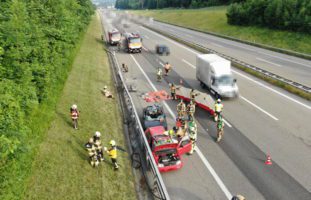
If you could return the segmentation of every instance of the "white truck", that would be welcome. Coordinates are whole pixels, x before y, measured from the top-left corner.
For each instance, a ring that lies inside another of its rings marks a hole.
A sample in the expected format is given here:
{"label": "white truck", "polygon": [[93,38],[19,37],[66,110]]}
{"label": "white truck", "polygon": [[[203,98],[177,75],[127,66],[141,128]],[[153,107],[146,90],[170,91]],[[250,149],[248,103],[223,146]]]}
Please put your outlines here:
{"label": "white truck", "polygon": [[236,79],[233,76],[231,70],[231,62],[215,54],[200,54],[202,55],[197,55],[196,60],[196,76],[197,80],[199,80],[202,87],[206,87],[217,97],[232,98],[238,96],[238,87],[236,83]]}

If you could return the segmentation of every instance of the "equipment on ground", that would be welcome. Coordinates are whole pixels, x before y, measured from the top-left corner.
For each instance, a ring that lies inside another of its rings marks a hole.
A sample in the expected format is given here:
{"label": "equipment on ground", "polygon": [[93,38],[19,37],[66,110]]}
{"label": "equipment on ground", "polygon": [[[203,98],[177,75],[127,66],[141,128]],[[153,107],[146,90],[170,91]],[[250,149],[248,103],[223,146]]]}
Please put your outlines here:
{"label": "equipment on ground", "polygon": [[222,97],[230,98],[238,96],[238,87],[236,83],[236,79],[233,76],[231,70],[231,62],[215,54],[203,54],[197,55],[196,64],[196,78],[200,83],[202,87],[206,87],[208,89],[217,97],[221,96]]}

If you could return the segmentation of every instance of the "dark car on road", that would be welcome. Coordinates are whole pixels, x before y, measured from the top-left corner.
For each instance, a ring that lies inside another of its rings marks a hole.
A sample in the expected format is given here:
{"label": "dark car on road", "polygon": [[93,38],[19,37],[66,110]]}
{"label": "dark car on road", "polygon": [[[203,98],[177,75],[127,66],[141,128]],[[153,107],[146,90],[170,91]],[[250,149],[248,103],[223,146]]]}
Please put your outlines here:
{"label": "dark car on road", "polygon": [[143,111],[143,125],[145,130],[150,127],[161,126],[163,126],[167,131],[167,123],[166,116],[164,113],[163,107],[160,104],[156,103],[156,104],[149,106],[145,107]]}
{"label": "dark car on road", "polygon": [[156,53],[162,55],[169,55],[170,54],[170,50],[169,47],[168,47],[165,45],[157,45],[156,48]]}

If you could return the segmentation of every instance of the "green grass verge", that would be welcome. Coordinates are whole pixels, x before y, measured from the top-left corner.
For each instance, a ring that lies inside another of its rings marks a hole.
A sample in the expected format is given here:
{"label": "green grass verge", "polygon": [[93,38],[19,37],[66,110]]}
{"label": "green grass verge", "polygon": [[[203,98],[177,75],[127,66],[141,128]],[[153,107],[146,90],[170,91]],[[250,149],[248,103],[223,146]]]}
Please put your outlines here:
{"label": "green grass verge", "polygon": [[[311,100],[311,94],[290,85],[283,82],[269,77],[252,69],[245,67],[237,63],[232,63],[233,66],[238,68],[256,77],[266,81],[272,84],[288,91],[299,96],[308,100]],[[203,53],[210,53],[208,50],[204,49],[185,41],[181,39],[165,33],[165,32],[160,31],[151,27],[147,27],[150,29],[161,34],[174,40],[178,42],[186,45]]]}
{"label": "green grass verge", "polygon": [[273,30],[267,28],[251,26],[248,27],[244,26],[236,26],[227,24],[226,11],[227,7],[222,6],[220,7],[214,7],[202,9],[175,9],[153,10],[145,10],[131,11],[132,13],[145,16],[149,16],[161,21],[195,29],[211,32],[247,41],[261,44],[298,52],[306,54],[311,54],[311,34],[299,33],[287,31]]}
{"label": "green grass verge", "polygon": [[[122,121],[116,99],[107,99],[101,94],[100,90],[105,85],[113,89],[113,84],[106,54],[103,49],[102,42],[100,38],[101,32],[101,26],[99,16],[94,16],[86,34],[82,42],[80,50],[77,55],[71,72],[68,78],[56,109],[55,117],[48,131],[44,140],[38,148],[37,153],[32,166],[32,174],[27,181],[27,187],[25,191],[23,199],[51,199],[55,200],[74,199],[136,199],[134,184],[134,180],[130,165],[128,153],[119,152],[118,160],[121,166],[119,171],[114,171],[111,163],[109,159],[101,164],[98,168],[92,168],[88,162],[88,155],[83,146],[87,141],[98,129],[102,134],[102,142],[106,147],[110,139],[115,139],[119,145],[125,147],[122,125]],[[79,124],[79,130],[74,130],[71,125],[71,120],[69,114],[69,106],[76,102],[81,112]]]}

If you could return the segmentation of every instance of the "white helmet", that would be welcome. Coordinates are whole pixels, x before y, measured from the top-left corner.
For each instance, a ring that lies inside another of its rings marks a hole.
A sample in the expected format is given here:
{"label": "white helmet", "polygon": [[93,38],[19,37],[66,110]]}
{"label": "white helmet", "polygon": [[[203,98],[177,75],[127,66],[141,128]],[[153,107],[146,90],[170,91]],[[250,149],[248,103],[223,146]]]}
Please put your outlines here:
{"label": "white helmet", "polygon": [[217,99],[217,102],[220,103],[221,101],[221,99]]}
{"label": "white helmet", "polygon": [[102,134],[98,131],[96,131],[95,134],[96,137],[100,137],[101,135]]}
{"label": "white helmet", "polygon": [[75,104],[73,104],[71,108],[73,109],[77,109],[77,105]]}
{"label": "white helmet", "polygon": [[104,89],[107,89],[107,86],[105,84]]}
{"label": "white helmet", "polygon": [[112,146],[115,146],[116,144],[115,140],[111,140],[109,144]]}

